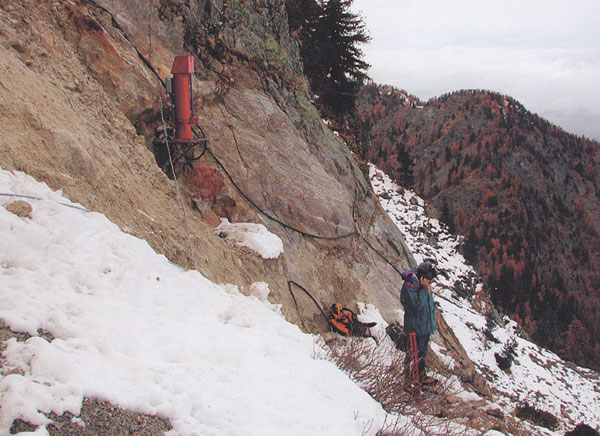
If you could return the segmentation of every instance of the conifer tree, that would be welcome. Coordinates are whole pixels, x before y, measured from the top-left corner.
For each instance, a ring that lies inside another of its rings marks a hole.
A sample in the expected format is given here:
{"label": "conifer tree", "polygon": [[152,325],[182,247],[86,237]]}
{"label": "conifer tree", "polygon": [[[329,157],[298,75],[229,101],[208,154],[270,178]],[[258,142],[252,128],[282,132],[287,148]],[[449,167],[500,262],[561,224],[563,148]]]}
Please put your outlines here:
{"label": "conifer tree", "polygon": [[304,71],[314,92],[320,96],[320,102],[339,113],[353,112],[356,98],[360,86],[367,77],[368,64],[362,59],[363,54],[358,45],[370,41],[360,16],[350,11],[353,0],[287,0],[286,4],[291,31],[298,32],[301,42],[301,53],[304,65]]}

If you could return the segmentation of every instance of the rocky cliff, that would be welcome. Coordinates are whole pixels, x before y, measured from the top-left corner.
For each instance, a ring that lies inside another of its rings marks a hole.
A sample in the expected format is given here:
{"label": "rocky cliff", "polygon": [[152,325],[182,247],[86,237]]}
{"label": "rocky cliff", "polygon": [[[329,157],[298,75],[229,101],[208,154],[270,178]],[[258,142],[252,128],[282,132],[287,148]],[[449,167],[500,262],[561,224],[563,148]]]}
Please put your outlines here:
{"label": "rocky cliff", "polygon": [[[147,240],[156,251],[187,268],[197,267],[209,280],[237,284],[243,291],[254,281],[268,281],[274,300],[283,304],[287,318],[298,323],[301,317],[310,330],[321,331],[327,328],[313,301],[300,295],[298,311],[293,304],[287,281],[294,280],[311,292],[322,306],[337,300],[350,306],[356,301],[373,302],[390,319],[397,305],[398,276],[390,264],[401,270],[412,262],[397,230],[380,207],[364,175],[343,142],[323,122],[314,108],[297,55],[297,43],[289,37],[284,5],[277,1],[177,1],[143,2],[124,0],[47,1],[2,2],[0,12],[0,139],[0,165],[3,169],[24,171],[91,210],[101,212],[127,232]],[[156,158],[162,145],[159,136],[169,106],[163,85],[176,55],[195,55],[196,72],[193,78],[195,113],[208,140],[208,151],[193,165],[213,169],[223,184],[208,201],[187,194],[184,174],[179,180],[186,212],[181,208],[175,184],[159,167]],[[263,224],[283,240],[285,254],[271,261],[229,245],[212,230],[221,218]]]}

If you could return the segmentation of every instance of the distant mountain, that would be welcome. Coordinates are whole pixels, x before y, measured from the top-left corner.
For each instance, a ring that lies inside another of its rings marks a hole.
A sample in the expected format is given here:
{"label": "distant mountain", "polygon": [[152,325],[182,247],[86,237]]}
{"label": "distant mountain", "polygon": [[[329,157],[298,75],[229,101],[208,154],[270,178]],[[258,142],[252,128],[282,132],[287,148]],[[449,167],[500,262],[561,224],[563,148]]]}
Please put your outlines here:
{"label": "distant mountain", "polygon": [[579,364],[599,369],[600,355],[600,143],[569,134],[529,111],[513,98],[487,91],[458,91],[423,103],[403,91],[387,86],[368,84],[360,92],[359,111],[372,140],[363,157],[373,162],[405,186],[412,188],[437,208],[441,219],[455,232],[464,235],[463,253],[485,278],[495,304],[522,325],[538,343]]}

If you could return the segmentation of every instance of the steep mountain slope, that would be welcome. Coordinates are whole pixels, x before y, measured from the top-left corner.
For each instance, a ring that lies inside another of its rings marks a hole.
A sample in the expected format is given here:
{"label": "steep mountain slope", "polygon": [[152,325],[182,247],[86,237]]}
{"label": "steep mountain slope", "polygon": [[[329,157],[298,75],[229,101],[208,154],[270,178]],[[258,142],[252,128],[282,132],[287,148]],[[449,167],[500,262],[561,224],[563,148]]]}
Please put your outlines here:
{"label": "steep mountain slope", "polygon": [[[158,251],[182,266],[195,267],[214,281],[235,283],[244,289],[259,278],[270,283],[273,299],[284,304],[287,317],[317,331],[327,328],[316,305],[307,297],[300,299],[297,311],[288,288],[288,279],[303,284],[323,306],[335,299],[349,305],[361,296],[369,296],[391,310],[399,304],[395,295],[398,274],[367,243],[395,264],[405,267],[412,261],[396,228],[379,206],[367,182],[347,148],[320,119],[313,105],[300,67],[296,42],[289,37],[284,4],[278,1],[224,2],[219,0],[142,2],[126,0],[74,0],[61,2],[47,0],[0,3],[0,139],[0,167],[21,170],[64,192],[87,208],[103,212],[123,229],[146,240]],[[165,145],[159,135],[168,112],[168,100],[162,83],[169,74],[175,56],[188,53],[195,55],[196,73],[193,78],[196,116],[208,139],[208,151],[193,165],[214,170],[222,184],[213,197],[203,200],[186,191],[186,173],[179,174],[186,210],[184,215],[173,182],[160,170],[153,153],[159,154]],[[268,261],[250,252],[233,248],[213,231],[220,219],[263,224],[284,241],[285,257]]]}
{"label": "steep mountain slope", "polygon": [[[252,284],[249,297],[241,294],[236,286],[214,284],[195,271],[181,269],[151,249],[146,242],[124,233],[100,214],[85,209],[24,174],[0,170],[0,187],[5,191],[18,190],[25,195],[18,199],[0,195],[0,277],[0,318],[22,333],[9,332],[1,320],[0,434],[37,434],[90,436],[115,434],[174,435],[221,434],[276,435],[385,434],[489,436],[561,436],[580,421],[597,427],[600,422],[598,374],[566,363],[521,337],[517,324],[497,317],[487,299],[480,279],[456,250],[460,240],[424,211],[424,201],[371,167],[372,185],[418,259],[435,257],[441,273],[434,286],[441,321],[429,354],[432,373],[439,381],[438,387],[415,398],[398,388],[404,355],[384,334],[385,322],[374,305],[359,303],[360,319],[378,321],[374,334],[380,340],[307,335],[281,317],[280,306],[268,303],[269,285],[264,282]],[[337,370],[329,361],[333,353],[357,352],[361,354]],[[475,365],[461,370],[462,352],[472,357]],[[511,354],[499,359],[509,347]]]}
{"label": "steep mountain slope", "polygon": [[[275,0],[231,1],[216,0],[141,2],[130,0],[29,0],[0,3],[0,168],[23,171],[92,211],[101,212],[126,232],[146,240],[155,251],[187,269],[197,268],[209,281],[236,285],[242,293],[250,294],[253,283],[268,282],[270,302],[281,304],[285,318],[315,333],[328,328],[313,300],[300,293],[294,301],[289,288],[289,279],[303,284],[321,306],[337,301],[353,308],[357,301],[366,301],[378,307],[385,319],[394,319],[398,307],[398,271],[415,264],[401,233],[385,213],[347,147],[319,117],[301,73],[295,42],[289,37],[283,3]],[[194,196],[195,189],[207,188],[182,173],[177,186],[161,170],[163,115],[169,112],[163,85],[176,54],[193,53],[197,68],[193,80],[196,116],[208,140],[208,150],[195,149],[197,168],[215,171],[214,196],[205,200]],[[262,224],[282,241],[284,255],[267,260],[254,251],[233,245],[215,227],[225,218],[237,223]],[[466,377],[484,394],[487,387],[470,360],[448,329],[439,342],[453,349],[453,372]],[[31,331],[33,344],[52,343],[52,337],[43,331]],[[1,324],[0,334],[23,338],[16,325]],[[192,317],[202,317],[205,308],[200,304],[189,307]],[[25,194],[12,184],[2,198]],[[109,421],[115,408],[105,406]],[[74,276],[75,290],[82,284]]]}
{"label": "steep mountain slope", "polygon": [[[382,205],[400,229],[417,261],[435,258],[440,274],[435,282],[436,304],[449,326],[449,331],[440,327],[439,336],[443,337],[452,332],[494,392],[494,405],[513,410],[513,414],[522,419],[530,419],[537,414],[540,419],[548,412],[547,419],[541,419],[537,423],[548,428],[554,420],[563,422],[566,429],[582,421],[597,428],[600,422],[600,376],[597,372],[562,361],[559,357],[526,339],[520,326],[505,316],[500,316],[490,302],[488,293],[481,277],[459,252],[463,238],[449,233],[448,227],[426,213],[427,203],[413,191],[400,186],[374,166],[370,164],[370,178],[375,191],[380,197]],[[432,351],[443,360],[451,362],[452,348],[446,349],[434,346]],[[523,413],[528,407],[537,409],[538,413]],[[503,433],[513,433],[508,429],[502,429]],[[554,429],[559,434],[565,434]]]}
{"label": "steep mountain slope", "polygon": [[423,103],[396,89],[371,84],[362,90],[361,111],[371,133],[372,143],[368,157],[396,179],[412,187],[438,209],[441,217],[456,232],[466,236],[463,251],[486,279],[494,302],[504,311],[519,321],[536,340],[565,357],[595,369],[600,361],[600,261],[600,146],[597,142],[575,137],[531,113],[512,98],[485,91],[460,91]]}

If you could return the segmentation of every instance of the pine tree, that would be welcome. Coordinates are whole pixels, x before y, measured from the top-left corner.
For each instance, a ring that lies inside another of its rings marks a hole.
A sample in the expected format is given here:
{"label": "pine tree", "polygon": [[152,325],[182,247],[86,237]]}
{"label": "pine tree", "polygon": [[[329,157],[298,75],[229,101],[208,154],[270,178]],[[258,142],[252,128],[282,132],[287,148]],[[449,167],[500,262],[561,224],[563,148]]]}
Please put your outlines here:
{"label": "pine tree", "polygon": [[301,36],[302,45],[310,32],[306,33],[313,25],[312,23],[316,22],[320,13],[320,7],[316,0],[286,0],[286,9],[288,16],[288,23],[290,32]]}
{"label": "pine tree", "polygon": [[363,53],[358,46],[370,40],[360,16],[349,11],[354,0],[287,0],[286,4],[291,30],[298,32],[301,40],[301,53],[304,65],[304,71],[314,92],[320,96],[320,102],[339,113],[348,113],[354,111],[354,105],[360,86],[368,76],[366,72],[371,65],[362,60]]}

